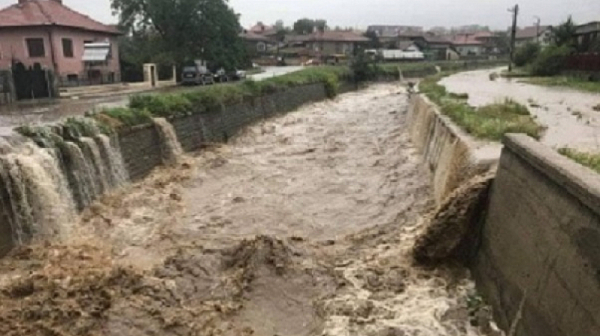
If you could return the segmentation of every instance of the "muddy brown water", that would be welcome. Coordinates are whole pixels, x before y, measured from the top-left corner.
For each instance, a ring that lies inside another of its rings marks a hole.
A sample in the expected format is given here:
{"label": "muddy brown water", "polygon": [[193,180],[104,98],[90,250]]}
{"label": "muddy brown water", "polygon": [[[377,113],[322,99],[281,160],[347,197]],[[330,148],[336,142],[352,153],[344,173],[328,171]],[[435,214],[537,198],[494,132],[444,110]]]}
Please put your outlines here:
{"label": "muddy brown water", "polygon": [[510,98],[528,107],[531,113],[536,117],[536,121],[548,128],[540,141],[552,147],[560,148],[566,147],[595,152],[600,151],[600,113],[593,108],[600,104],[600,94],[584,92],[561,87],[546,87],[523,83],[519,78],[511,79],[499,78],[494,81],[490,81],[490,74],[495,73],[500,73],[504,68],[465,72],[456,74],[443,79],[440,83],[445,86],[451,93],[469,93],[469,104],[473,106],[480,106],[504,100],[506,98]]}
{"label": "muddy brown water", "polygon": [[42,242],[17,249],[0,264],[0,333],[6,335],[253,335],[267,336],[338,335],[424,336],[429,335],[486,335],[477,325],[489,312],[477,303],[474,286],[465,270],[453,268],[429,270],[412,266],[411,250],[417,236],[424,230],[425,215],[433,209],[429,180],[406,133],[407,96],[401,86],[387,84],[340,96],[335,100],[302,106],[298,111],[251,126],[227,145],[216,146],[177,161],[176,166],[157,170],[150,178],[105,197],[83,213],[68,242]]}

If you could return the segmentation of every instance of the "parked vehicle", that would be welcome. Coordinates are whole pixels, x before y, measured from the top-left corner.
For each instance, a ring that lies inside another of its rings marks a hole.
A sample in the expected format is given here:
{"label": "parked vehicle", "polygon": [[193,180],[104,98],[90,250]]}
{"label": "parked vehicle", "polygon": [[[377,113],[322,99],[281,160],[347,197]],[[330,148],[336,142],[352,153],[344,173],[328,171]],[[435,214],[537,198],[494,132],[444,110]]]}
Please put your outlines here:
{"label": "parked vehicle", "polygon": [[246,71],[242,70],[233,70],[235,71],[231,71],[228,76],[230,80],[241,80],[246,79],[247,75]]}
{"label": "parked vehicle", "polygon": [[187,66],[183,68],[182,75],[182,85],[204,85],[213,84],[214,80],[212,75],[205,67],[193,66]]}
{"label": "parked vehicle", "polygon": [[214,81],[219,83],[226,82],[229,80],[228,75],[224,68],[218,68],[214,73]]}

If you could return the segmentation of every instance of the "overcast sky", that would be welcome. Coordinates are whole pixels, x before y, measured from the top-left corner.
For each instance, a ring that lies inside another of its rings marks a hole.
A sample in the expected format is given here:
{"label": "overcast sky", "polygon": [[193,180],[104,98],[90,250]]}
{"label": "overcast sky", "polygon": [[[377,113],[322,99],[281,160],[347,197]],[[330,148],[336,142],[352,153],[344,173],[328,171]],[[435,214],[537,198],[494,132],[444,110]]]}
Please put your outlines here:
{"label": "overcast sky", "polygon": [[[296,19],[304,17],[327,19],[330,26],[349,26],[363,28],[371,24],[417,25],[426,27],[439,26],[456,26],[472,24],[488,25],[496,29],[509,27],[511,18],[506,8],[514,5],[516,0],[293,0],[230,0],[230,4],[241,17],[241,24],[247,27],[259,21],[271,24],[281,18],[286,25],[291,25]],[[557,24],[566,19],[571,13],[576,22],[600,21],[600,0],[521,0],[520,26],[533,25],[535,15],[541,17],[543,24]],[[64,0],[65,4],[76,10],[105,23],[116,23],[117,19],[111,15],[110,0]],[[0,0],[0,8],[17,2],[17,0]]]}

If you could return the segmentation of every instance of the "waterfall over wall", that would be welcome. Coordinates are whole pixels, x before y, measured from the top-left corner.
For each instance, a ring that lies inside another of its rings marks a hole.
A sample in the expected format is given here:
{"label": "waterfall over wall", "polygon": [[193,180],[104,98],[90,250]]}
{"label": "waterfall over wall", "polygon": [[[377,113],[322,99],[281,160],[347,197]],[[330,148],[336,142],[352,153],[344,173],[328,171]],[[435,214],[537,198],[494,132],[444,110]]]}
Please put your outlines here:
{"label": "waterfall over wall", "polygon": [[177,163],[178,157],[183,154],[183,150],[180,143],[177,138],[173,125],[169,123],[166,119],[162,118],[156,118],[152,120],[159,134],[160,138],[161,148],[161,152],[163,163],[167,165],[171,165]]}
{"label": "waterfall over wall", "polygon": [[83,118],[60,125],[23,129],[19,131],[27,137],[14,136],[21,139],[18,145],[3,144],[0,153],[0,221],[7,222],[0,225],[10,225],[10,244],[6,243],[6,239],[0,239],[0,253],[4,252],[11,246],[23,244],[33,239],[42,239],[58,237],[68,237],[77,220],[77,212],[82,210],[104,194],[122,186],[128,182],[128,178],[118,144],[117,138],[100,133],[92,120]]}
{"label": "waterfall over wall", "polygon": [[75,207],[66,177],[62,170],[57,149],[40,148],[32,143],[27,143],[10,153],[0,156],[0,177],[5,188],[2,201],[12,233],[12,239],[15,244],[21,244],[34,237],[65,236],[69,234],[71,225],[75,219]]}

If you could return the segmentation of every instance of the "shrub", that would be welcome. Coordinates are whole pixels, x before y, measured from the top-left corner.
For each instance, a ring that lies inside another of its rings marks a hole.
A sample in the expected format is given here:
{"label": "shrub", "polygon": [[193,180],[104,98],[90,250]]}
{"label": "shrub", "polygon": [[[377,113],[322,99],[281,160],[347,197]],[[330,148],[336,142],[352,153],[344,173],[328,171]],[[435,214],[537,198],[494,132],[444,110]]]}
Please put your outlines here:
{"label": "shrub", "polygon": [[354,81],[359,82],[371,80],[375,78],[377,74],[378,69],[373,63],[367,56],[364,52],[360,52],[352,61],[350,65],[350,68],[353,75]]}
{"label": "shrub", "polygon": [[536,59],[532,64],[531,71],[533,75],[542,76],[553,76],[558,74],[564,69],[567,57],[571,54],[571,49],[567,46],[558,47],[556,46],[549,46],[540,52],[540,53]]}
{"label": "shrub", "polygon": [[514,61],[515,65],[521,67],[532,63],[540,53],[540,48],[539,44],[535,43],[528,43],[515,50]]}
{"label": "shrub", "polygon": [[133,126],[148,123],[152,121],[152,116],[149,111],[143,109],[131,108],[112,108],[103,110],[96,118],[98,120],[102,122],[109,123],[109,121],[103,116],[107,116],[112,119],[117,120],[124,125],[129,126]]}

